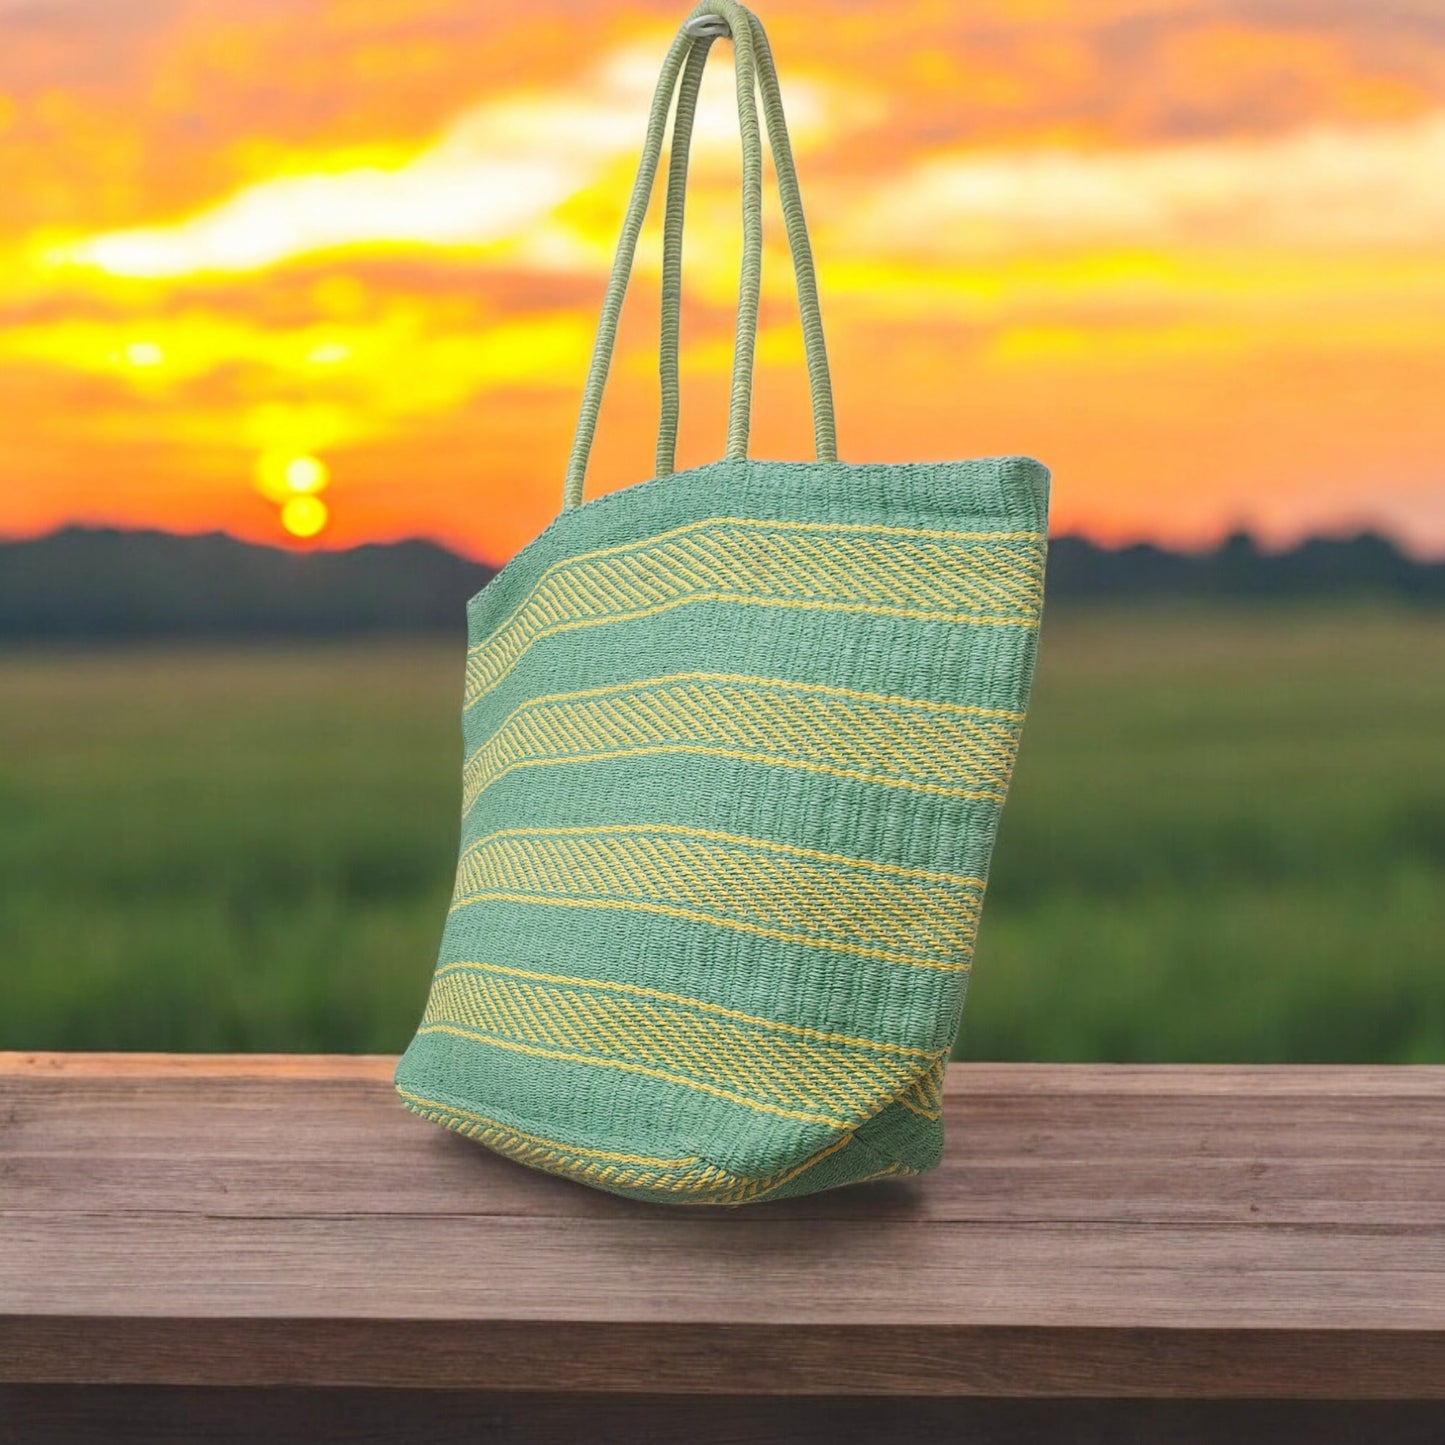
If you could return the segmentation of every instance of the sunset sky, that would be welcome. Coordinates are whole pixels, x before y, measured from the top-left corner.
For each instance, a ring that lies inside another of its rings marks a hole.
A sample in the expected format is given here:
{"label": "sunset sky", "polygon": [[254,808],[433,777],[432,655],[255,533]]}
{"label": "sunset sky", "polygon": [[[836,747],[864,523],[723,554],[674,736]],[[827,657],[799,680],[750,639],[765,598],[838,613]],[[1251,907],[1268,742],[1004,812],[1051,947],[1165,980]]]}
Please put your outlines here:
{"label": "sunset sky", "polygon": [[[0,0],[0,535],[31,535],[76,522],[287,539],[286,526],[327,546],[422,535],[498,561],[555,514],[593,330],[660,60],[688,5],[536,0]],[[1421,555],[1445,556],[1445,7],[1436,0],[872,0],[762,0],[783,83],[815,250],[844,460],[916,460],[1027,452],[1054,470],[1054,530],[1197,545],[1243,524],[1274,544],[1311,532],[1380,527]],[[705,87],[686,237],[681,466],[721,456],[738,256],[738,156],[729,46],[716,46]],[[588,494],[649,475],[656,415],[657,205],[644,235]],[[806,457],[812,433],[786,246],[771,192],[752,455]]]}

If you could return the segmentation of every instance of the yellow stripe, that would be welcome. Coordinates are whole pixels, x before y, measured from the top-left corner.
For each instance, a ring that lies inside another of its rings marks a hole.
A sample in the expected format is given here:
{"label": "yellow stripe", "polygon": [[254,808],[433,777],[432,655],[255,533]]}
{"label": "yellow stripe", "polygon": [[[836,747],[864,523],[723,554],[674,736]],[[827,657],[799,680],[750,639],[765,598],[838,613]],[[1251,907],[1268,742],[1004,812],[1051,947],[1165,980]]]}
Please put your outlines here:
{"label": "yellow stripe", "polygon": [[677,1169],[701,1162],[697,1156],[689,1156],[679,1159],[667,1160],[638,1155],[599,1150],[567,1144],[542,1136],[523,1132],[501,1122],[453,1105],[430,1100],[415,1094],[398,1085],[397,1092],[408,1101],[439,1111],[453,1113],[464,1119],[511,1134],[520,1139],[543,1147],[613,1162],[622,1162],[667,1169]]}
{"label": "yellow stripe", "polygon": [[649,537],[576,554],[551,565],[542,573],[542,578],[574,562],[617,555],[702,529],[722,525],[767,527],[785,531],[855,533],[913,537],[953,542],[1042,542],[1045,534],[1032,531],[999,531],[973,532],[916,528],[883,524],[778,520],[721,515],[697,520]]}
{"label": "yellow stripe", "polygon": [[595,828],[511,829],[489,834],[464,850],[459,862],[452,911],[492,901],[649,912],[862,956],[948,971],[967,968],[984,885],[979,879],[881,863],[742,836],[678,826],[629,824]]}
{"label": "yellow stripe", "polygon": [[846,1147],[853,1141],[853,1134],[849,1133],[834,1143],[826,1147],[803,1163],[765,1181],[760,1181],[757,1187],[743,1197],[727,1200],[723,1202],[751,1202],[777,1192],[784,1186]]}
{"label": "yellow stripe", "polygon": [[820,1124],[837,1129],[848,1128],[853,1121],[835,1118],[807,1111],[791,1110],[761,1102],[733,1092],[655,1068],[620,1059],[605,1059],[524,1044],[452,1025],[440,1024],[424,1024],[417,1030],[420,1035],[443,1033],[487,1044],[510,1052],[638,1074],[691,1088],[757,1111],[780,1117]]}
{"label": "yellow stripe", "polygon": [[934,795],[1001,804],[1005,801],[1006,794],[923,783],[803,761],[787,757],[747,752],[742,750],[696,745],[652,745],[638,748],[588,752],[561,756],[524,759],[511,763],[488,776],[469,796],[464,778],[464,813],[469,810],[485,787],[514,771],[530,767],[637,757],[675,754],[725,757],[766,765],[779,766]]}
{"label": "yellow stripe", "polygon": [[706,923],[784,942],[810,944],[853,955],[943,972],[967,973],[970,965],[967,961],[948,962],[921,958],[891,950],[835,941],[807,934],[775,929],[692,910],[631,900],[621,901],[547,897],[524,893],[485,892],[469,894],[453,903],[451,911],[477,903],[494,902],[530,903],[545,906],[612,909],[650,913]]}
{"label": "yellow stripe", "polygon": [[942,1091],[946,1068],[946,1061],[940,1057],[937,1063],[930,1069],[916,1078],[910,1087],[902,1092],[894,1101],[906,1109],[929,1120],[936,1120],[941,1117],[943,1108]]}
{"label": "yellow stripe", "polygon": [[[847,1132],[797,1165],[787,1167],[768,1176],[751,1178],[735,1175],[694,1155],[670,1161],[568,1145],[523,1132],[464,1109],[423,1098],[398,1086],[398,1093],[411,1111],[467,1135],[524,1164],[582,1180],[641,1193],[695,1196],[677,1203],[735,1205],[764,1199],[850,1145],[855,1133]],[[896,1162],[859,1182],[913,1171]]]}
{"label": "yellow stripe", "polygon": [[699,681],[723,684],[753,685],[792,690],[879,704],[905,704],[912,708],[986,718],[996,718],[1022,723],[1026,716],[1024,712],[979,707],[947,701],[919,699],[897,694],[883,693],[768,676],[692,671],[687,671],[613,685],[601,685],[542,695],[518,706],[509,717],[535,704],[569,701],[658,685]]}
{"label": "yellow stripe", "polygon": [[526,596],[486,639],[469,649],[465,706],[470,707],[493,688],[537,640],[576,628],[654,616],[678,606],[705,601],[842,611],[974,625],[1036,626],[1042,597],[1042,539],[1035,533],[966,533],[860,524],[788,523],[760,519],[719,517],[700,520],[648,538],[563,559],[546,568]]}
{"label": "yellow stripe", "polygon": [[849,1185],[864,1184],[898,1176],[905,1176],[914,1172],[895,1160],[894,1163],[873,1173],[851,1181]]}
{"label": "yellow stripe", "polygon": [[943,1051],[909,1050],[779,1025],[728,1010],[700,1010],[689,1000],[629,986],[598,985],[519,970],[451,966],[438,971],[424,1012],[423,1031],[441,1027],[489,1044],[597,1066],[644,1072],[768,1112],[841,1126],[867,1118],[908,1087],[921,1066],[931,1069]]}
{"label": "yellow stripe", "polygon": [[468,759],[463,770],[464,815],[487,787],[518,768],[658,754],[692,754],[726,757],[934,794],[1003,802],[1013,767],[1022,715],[767,679],[697,673],[676,675],[539,697],[516,707]]}
{"label": "yellow stripe", "polygon": [[407,1109],[473,1139],[522,1164],[593,1184],[653,1194],[693,1194],[698,1198],[679,1202],[713,1202],[721,1191],[736,1192],[747,1182],[701,1160],[625,1162],[629,1156],[613,1156],[622,1162],[615,1162],[602,1151],[592,1151],[540,1140],[450,1106],[425,1101],[399,1090]]}
{"label": "yellow stripe", "polygon": [[694,998],[638,985],[563,975],[556,975],[486,963],[460,961],[441,966],[437,971],[437,977],[456,971],[483,971],[528,980],[628,994],[675,1004],[762,1028],[784,1032],[799,1037],[892,1054],[907,1058],[936,1058],[939,1051],[914,1048],[817,1030],[764,1018]]}
{"label": "yellow stripe", "polygon": [[986,884],[979,878],[866,859],[772,840],[685,825],[654,823],[638,823],[588,826],[544,827],[523,827],[495,830],[471,845],[476,848],[492,840],[509,837],[604,836],[635,834],[668,834],[738,845],[826,862],[857,866],[872,871],[904,877],[939,881],[982,890]]}
{"label": "yellow stripe", "polygon": [[842,611],[910,620],[981,626],[1038,627],[1038,617],[1009,617],[824,600],[791,599],[710,590],[698,592],[645,608],[560,622],[537,630],[493,676],[484,678],[480,668],[474,668],[469,654],[463,710],[471,708],[510,672],[522,655],[538,640],[573,630],[602,625],[620,620],[636,620],[660,615],[679,607],[701,602],[716,602],[809,610]]}

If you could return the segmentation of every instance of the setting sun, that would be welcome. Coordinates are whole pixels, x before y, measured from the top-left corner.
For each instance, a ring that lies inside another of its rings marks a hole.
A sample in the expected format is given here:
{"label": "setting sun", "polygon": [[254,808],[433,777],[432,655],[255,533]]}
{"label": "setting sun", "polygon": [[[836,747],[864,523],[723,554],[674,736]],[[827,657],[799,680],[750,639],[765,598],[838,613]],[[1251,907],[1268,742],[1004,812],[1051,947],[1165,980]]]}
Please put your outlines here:
{"label": "setting sun", "polygon": [[261,454],[255,465],[256,488],[269,500],[278,506],[281,526],[292,537],[308,539],[318,536],[328,525],[330,509],[318,496],[329,484],[329,472],[325,463],[313,455],[268,451]]}
{"label": "setting sun", "polygon": [[307,539],[317,536],[327,525],[329,514],[326,504],[314,495],[302,494],[293,497],[282,506],[280,516],[282,525],[289,534],[300,539]]}

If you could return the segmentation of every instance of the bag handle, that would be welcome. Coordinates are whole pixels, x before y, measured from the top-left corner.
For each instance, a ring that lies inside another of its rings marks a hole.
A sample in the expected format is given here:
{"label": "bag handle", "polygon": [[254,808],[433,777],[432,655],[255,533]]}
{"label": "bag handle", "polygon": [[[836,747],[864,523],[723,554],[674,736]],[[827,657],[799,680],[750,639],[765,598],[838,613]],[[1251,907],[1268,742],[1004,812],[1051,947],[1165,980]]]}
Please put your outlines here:
{"label": "bag handle", "polygon": [[734,41],[737,100],[743,153],[743,250],[726,452],[729,459],[747,457],[752,379],[760,294],[762,157],[755,91],[759,78],[797,283],[809,371],[817,458],[828,463],[837,459],[831,391],[813,265],[773,59],[760,21],[734,0],[701,0],[671,44],[654,94],[639,167],[607,289],[564,486],[563,509],[581,502],[586,469],[636,247],[656,176],[669,109],[682,72],[669,176],[668,213],[665,221],[661,374],[663,401],[658,443],[658,475],[671,474],[678,410],[677,360],[683,203],[690,142],[702,72],[712,41],[730,30]]}
{"label": "bag handle", "polygon": [[[765,31],[756,14],[743,10],[751,26],[755,61],[763,98],[763,110],[773,155],[794,271],[809,379],[816,455],[820,461],[837,461],[836,434],[831,387],[812,254],[775,65]],[[683,69],[674,118],[663,243],[661,356],[662,411],[657,442],[655,474],[663,477],[673,473],[680,397],[678,368],[683,222],[687,170],[698,94],[714,31],[700,30]],[[740,314],[745,304],[750,308],[750,325],[755,336],[758,300],[756,291],[740,300]],[[744,450],[739,454],[746,455],[747,419],[743,417]],[[702,17],[688,22],[697,27],[712,17]]]}

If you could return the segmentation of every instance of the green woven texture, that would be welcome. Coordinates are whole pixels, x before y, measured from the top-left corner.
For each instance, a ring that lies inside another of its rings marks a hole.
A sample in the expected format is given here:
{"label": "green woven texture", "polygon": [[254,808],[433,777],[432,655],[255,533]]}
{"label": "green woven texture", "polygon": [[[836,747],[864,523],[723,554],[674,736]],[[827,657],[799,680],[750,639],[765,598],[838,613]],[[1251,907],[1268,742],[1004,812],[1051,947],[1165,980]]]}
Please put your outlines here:
{"label": "green woven texture", "polygon": [[[998,818],[1014,763],[1032,678],[1043,586],[1049,472],[1029,457],[896,465],[838,463],[816,289],[771,55],[754,16],[729,0],[705,0],[693,16],[722,16],[735,40],[744,154],[744,234],[758,238],[761,172],[753,88],[760,85],[801,296],[819,461],[766,463],[745,457],[761,246],[745,245],[727,460],[674,475],[679,277],[687,138],[714,22],[690,20],[667,56],[604,315],[559,518],[471,601],[463,717],[462,836],[455,891],[424,1016],[395,1078],[406,1106],[524,1163],[624,1195],[682,1204],[741,1204],[931,1169],[942,1154],[941,1085],[962,1006]],[[677,91],[665,242],[662,342],[663,419],[655,478],[581,504],[583,477],[627,276]]]}

